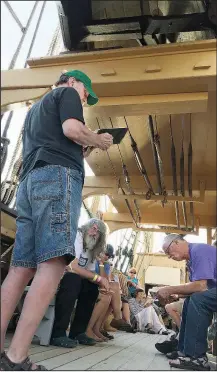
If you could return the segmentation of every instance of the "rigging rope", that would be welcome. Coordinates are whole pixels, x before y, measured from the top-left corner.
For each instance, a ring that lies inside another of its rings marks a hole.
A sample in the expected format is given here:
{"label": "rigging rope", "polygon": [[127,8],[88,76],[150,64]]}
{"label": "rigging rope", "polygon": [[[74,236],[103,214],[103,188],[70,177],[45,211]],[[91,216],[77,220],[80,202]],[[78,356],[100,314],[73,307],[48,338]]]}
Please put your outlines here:
{"label": "rigging rope", "polygon": [[[172,127],[171,116],[170,114],[169,119],[170,132],[171,142],[171,165],[172,169],[173,185],[174,195],[178,196],[177,176],[176,163],[176,153],[174,141],[173,136]],[[176,219],[177,227],[180,228],[180,221],[179,210],[179,206],[178,201],[175,201],[175,207]]]}
{"label": "rigging rope", "polygon": [[126,118],[124,117],[125,122],[128,129],[128,131],[131,141],[131,145],[134,155],[137,166],[148,188],[148,190],[146,194],[146,198],[147,200],[150,199],[151,195],[153,195],[154,194],[152,186],[150,181],[146,170],[139,152],[137,144],[132,135],[129,128]]}
{"label": "rigging rope", "polygon": [[60,25],[59,22],[56,28],[52,39],[50,45],[48,49],[47,55],[49,56],[53,55],[53,53],[55,49],[56,44],[57,42],[60,29]]}
{"label": "rigging rope", "polygon": [[[113,171],[113,173],[116,179],[118,186],[121,190],[124,196],[125,195],[126,195],[125,191],[124,190],[121,186],[120,184],[120,180],[119,177],[118,177],[112,161],[110,156],[108,152],[108,150],[106,150],[107,155],[109,160],[109,162]],[[137,226],[137,222],[136,221],[129,202],[126,198],[125,201],[125,202],[135,225]],[[101,129],[100,126],[98,118],[96,118],[97,124],[99,128],[100,129]]]}
{"label": "rigging rope", "polygon": [[[192,197],[192,178],[193,158],[192,141],[192,137],[191,132],[192,128],[191,117],[191,113],[190,115],[190,121],[189,126],[190,134],[189,132],[190,139],[188,151],[188,184],[189,196]],[[191,220],[192,230],[194,230],[194,207],[193,202],[190,202],[190,210]]]}
{"label": "rigging rope", "polygon": [[[122,165],[123,175],[124,175],[125,183],[129,193],[133,195],[135,195],[135,193],[132,188],[131,186],[130,177],[127,168],[126,164],[124,162],[120,149],[119,145],[117,144],[118,149]],[[133,200],[133,201],[135,208],[137,216],[137,219],[140,224],[141,218],[141,217],[138,204],[136,200]],[[112,128],[114,128],[111,118],[110,119],[109,117]],[[136,225],[137,227],[137,222]]]}
{"label": "rigging rope", "polygon": [[160,175],[160,171],[159,166],[157,153],[156,148],[154,141],[154,131],[153,120],[151,115],[150,114],[148,118],[149,120],[149,127],[150,137],[152,149],[154,159],[156,170],[158,186],[158,192],[161,196],[163,194],[162,191],[161,179]]}
{"label": "rigging rope", "polygon": [[[19,152],[22,141],[22,134],[23,126],[22,128],[18,138],[14,151],[6,174],[5,179],[2,183],[1,188],[1,201],[3,197],[4,197],[6,184],[7,184],[9,175],[14,164],[16,157],[17,157],[17,153]],[[11,181],[14,176],[15,172],[13,168],[11,176]]]}
{"label": "rigging rope", "polygon": [[155,122],[156,130],[156,134],[154,134],[154,142],[156,150],[158,162],[159,167],[159,171],[161,186],[161,192],[164,197],[164,200],[162,201],[162,205],[164,208],[164,204],[167,202],[166,199],[167,194],[165,185],[164,180],[164,173],[162,157],[161,152],[160,141],[160,137],[158,133],[157,126],[156,115],[155,118]]}
{"label": "rigging rope", "polygon": [[[183,114],[182,121],[182,143],[180,161],[180,186],[181,194],[184,198],[185,195],[185,191],[184,176],[184,116]],[[187,218],[186,207],[186,203],[184,202],[182,202],[182,206],[184,222],[187,230]]]}

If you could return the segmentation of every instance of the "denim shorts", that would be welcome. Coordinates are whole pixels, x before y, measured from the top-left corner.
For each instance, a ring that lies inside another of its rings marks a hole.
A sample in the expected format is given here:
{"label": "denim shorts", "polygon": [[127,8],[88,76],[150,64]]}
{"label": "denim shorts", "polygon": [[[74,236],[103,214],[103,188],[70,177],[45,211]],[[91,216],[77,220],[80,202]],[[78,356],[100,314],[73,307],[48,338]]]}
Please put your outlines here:
{"label": "denim shorts", "polygon": [[11,264],[13,266],[32,268],[36,268],[39,263],[43,262],[55,257],[65,256],[66,260],[66,264],[69,264],[75,254],[74,247],[74,243],[77,231],[82,199],[83,174],[77,170],[56,165],[45,165],[47,166],[33,169],[20,184],[17,192],[16,207],[18,216],[16,221],[17,229]]}

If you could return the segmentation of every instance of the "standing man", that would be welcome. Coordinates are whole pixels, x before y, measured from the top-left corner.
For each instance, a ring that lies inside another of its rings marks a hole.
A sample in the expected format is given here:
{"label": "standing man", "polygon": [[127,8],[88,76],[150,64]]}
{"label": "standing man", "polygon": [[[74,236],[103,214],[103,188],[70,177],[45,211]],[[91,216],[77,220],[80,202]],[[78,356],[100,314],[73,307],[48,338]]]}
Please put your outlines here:
{"label": "standing man", "polygon": [[[169,257],[177,261],[186,260],[189,272],[189,276],[190,282],[183,285],[173,286],[168,286],[160,288],[157,293],[159,300],[165,303],[169,298],[170,295],[178,294],[186,297],[183,308],[181,324],[179,336],[177,358],[175,361],[170,363],[171,366],[178,368],[189,370],[198,370],[205,371],[210,369],[206,355],[207,349],[207,332],[212,319],[213,314],[216,310],[217,306],[217,301],[216,284],[217,280],[216,265],[216,247],[207,244],[189,243],[181,236],[176,234],[171,234],[165,237],[163,244],[163,250]],[[162,350],[161,344],[155,344],[158,351]],[[175,341],[166,341],[172,343]]]}
{"label": "standing man", "polygon": [[[48,93],[32,106],[26,116],[23,135],[23,169],[17,196],[17,230],[14,250],[10,270],[2,286],[1,297],[1,369],[10,370],[30,370],[36,368],[28,358],[28,350],[35,332],[50,302],[54,295],[65,268],[72,260],[75,254],[74,245],[81,205],[84,174],[84,168],[83,159],[85,155],[83,148],[90,147],[106,150],[112,145],[112,136],[108,134],[97,134],[89,130],[85,125],[82,105],[87,102],[90,106],[96,104],[98,99],[92,88],[91,79],[81,71],[75,70],[62,74],[56,84],[56,88]],[[21,297],[25,287],[34,276],[32,283],[24,303],[23,310],[7,355],[3,352],[5,336],[8,324],[18,302]]]}

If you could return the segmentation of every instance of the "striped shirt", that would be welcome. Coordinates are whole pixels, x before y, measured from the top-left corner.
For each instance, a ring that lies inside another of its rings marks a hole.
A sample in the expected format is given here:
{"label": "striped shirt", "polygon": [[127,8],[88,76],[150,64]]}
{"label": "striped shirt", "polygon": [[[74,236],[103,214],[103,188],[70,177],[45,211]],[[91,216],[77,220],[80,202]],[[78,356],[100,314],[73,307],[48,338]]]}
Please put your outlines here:
{"label": "striped shirt", "polygon": [[131,298],[129,299],[128,300],[128,301],[131,313],[135,316],[144,309],[144,302],[143,304],[138,302],[137,302],[135,298]]}

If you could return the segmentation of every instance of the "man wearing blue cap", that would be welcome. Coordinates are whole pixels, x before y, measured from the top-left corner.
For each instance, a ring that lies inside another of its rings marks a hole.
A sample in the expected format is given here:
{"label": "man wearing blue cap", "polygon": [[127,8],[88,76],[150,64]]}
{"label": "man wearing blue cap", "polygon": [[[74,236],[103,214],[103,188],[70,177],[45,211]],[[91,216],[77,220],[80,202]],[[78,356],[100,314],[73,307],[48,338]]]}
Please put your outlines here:
{"label": "man wearing blue cap", "polygon": [[[88,147],[106,150],[113,144],[112,136],[107,133],[101,134],[94,133],[86,127],[83,115],[83,104],[95,105],[98,99],[92,88],[91,79],[81,71],[74,70],[63,73],[55,84],[56,88],[49,92],[31,107],[26,116],[23,133],[23,167],[16,201],[17,215],[17,230],[10,270],[2,286],[1,295],[1,370],[31,370],[37,367],[28,359],[28,350],[35,332],[48,306],[54,295],[65,268],[72,260],[75,254],[74,247],[82,199],[82,191],[84,176],[84,166],[83,159],[88,153],[84,150]],[[11,317],[26,286],[32,278],[34,278],[24,302],[23,310],[10,347],[6,354],[4,348],[5,335]],[[38,369],[44,370],[44,366],[38,366]]]}

